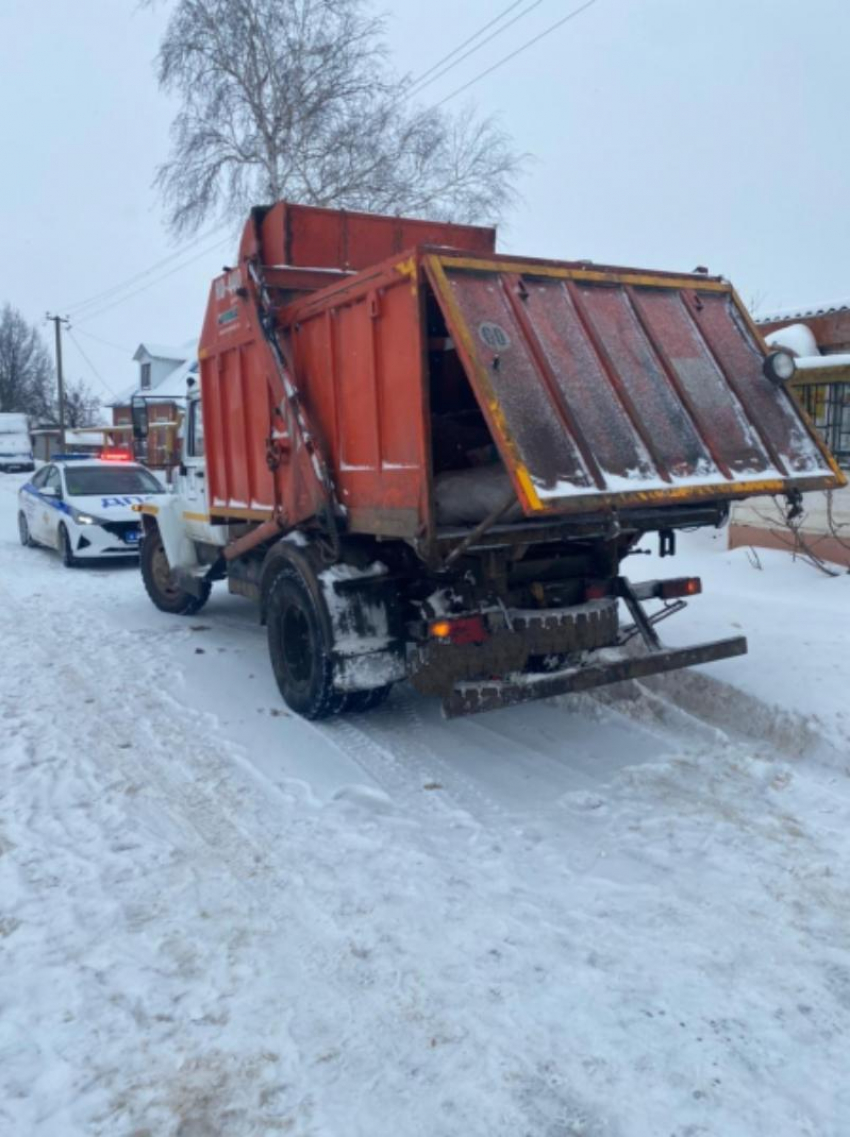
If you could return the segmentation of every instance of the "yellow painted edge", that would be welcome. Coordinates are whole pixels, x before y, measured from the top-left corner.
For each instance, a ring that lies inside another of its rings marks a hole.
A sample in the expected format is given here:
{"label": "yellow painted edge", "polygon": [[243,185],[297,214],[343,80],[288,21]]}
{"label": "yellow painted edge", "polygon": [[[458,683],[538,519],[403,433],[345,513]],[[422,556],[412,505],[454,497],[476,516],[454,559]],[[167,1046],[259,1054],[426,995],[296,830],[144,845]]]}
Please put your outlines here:
{"label": "yellow painted edge", "polygon": [[765,355],[769,354],[770,348],[766,343],[763,335],[758,327],[755,323],[748,309],[744,304],[736,290],[732,287],[731,292],[731,298],[734,304],[743,318],[750,332],[754,337],[756,342],[761,348]]}
{"label": "yellow painted edge", "polygon": [[530,507],[536,512],[545,511],[547,507],[540,499],[527,469],[523,464],[517,462],[516,469],[516,475],[528,500]]}
{"label": "yellow painted edge", "polygon": [[695,499],[736,496],[745,497],[766,494],[786,494],[795,486],[805,491],[835,488],[847,482],[839,469],[836,479],[826,475],[801,475],[787,479],[708,484],[700,486],[678,486],[665,489],[640,491],[579,494],[547,499],[543,502],[543,510],[555,513],[568,512],[567,507],[591,509],[611,505],[619,507],[673,501],[678,502]]}
{"label": "yellow painted edge", "polygon": [[191,512],[183,512],[182,516],[184,520],[201,522],[204,523],[209,523],[210,519],[207,514],[203,514]]}
{"label": "yellow painted edge", "polygon": [[503,261],[486,261],[471,257],[431,254],[432,259],[443,267],[494,273],[502,272],[606,283],[617,283],[669,289],[673,290],[684,288],[693,290],[730,293],[734,290],[729,282],[701,278],[697,276],[660,276],[638,271],[615,272],[590,269],[576,269],[553,264]]}
{"label": "yellow painted edge", "polygon": [[418,266],[415,256],[411,256],[397,263],[394,267],[399,274],[410,279],[411,285],[411,292],[414,297],[417,295],[418,287]]}

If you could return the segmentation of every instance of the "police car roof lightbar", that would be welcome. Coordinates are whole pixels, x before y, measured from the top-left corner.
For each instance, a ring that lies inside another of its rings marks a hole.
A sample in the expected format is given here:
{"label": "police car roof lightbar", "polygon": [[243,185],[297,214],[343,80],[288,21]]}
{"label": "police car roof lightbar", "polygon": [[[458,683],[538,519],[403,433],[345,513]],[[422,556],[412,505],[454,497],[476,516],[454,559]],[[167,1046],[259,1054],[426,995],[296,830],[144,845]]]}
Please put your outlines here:
{"label": "police car roof lightbar", "polygon": [[101,451],[99,456],[101,460],[117,462],[129,462],[133,460],[132,455],[125,450],[114,448],[106,448]]}
{"label": "police car roof lightbar", "polygon": [[90,453],[55,453],[50,456],[50,461],[58,461],[91,460],[97,456]]}

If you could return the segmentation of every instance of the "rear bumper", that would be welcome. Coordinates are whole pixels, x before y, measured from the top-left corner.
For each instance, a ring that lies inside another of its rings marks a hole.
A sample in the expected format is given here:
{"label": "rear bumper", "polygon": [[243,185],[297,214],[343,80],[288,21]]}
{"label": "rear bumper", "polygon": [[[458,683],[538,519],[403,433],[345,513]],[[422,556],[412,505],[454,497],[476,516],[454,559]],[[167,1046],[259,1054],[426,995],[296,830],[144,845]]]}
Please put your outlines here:
{"label": "rear bumper", "polygon": [[640,679],[651,675],[747,654],[746,637],[734,637],[691,647],[659,651],[640,656],[599,663],[550,674],[527,675],[503,680],[476,680],[457,683],[451,693],[443,699],[444,714],[449,718],[488,711],[516,704],[554,696],[585,691],[599,686],[630,679]]}
{"label": "rear bumper", "polygon": [[422,694],[447,697],[460,681],[472,687],[478,684],[480,676],[513,674],[526,671],[534,656],[578,654],[616,645],[618,637],[618,610],[616,597],[606,598],[564,608],[494,610],[482,614],[489,631],[484,643],[450,643],[431,639],[420,646],[410,661],[409,676],[414,687]]}

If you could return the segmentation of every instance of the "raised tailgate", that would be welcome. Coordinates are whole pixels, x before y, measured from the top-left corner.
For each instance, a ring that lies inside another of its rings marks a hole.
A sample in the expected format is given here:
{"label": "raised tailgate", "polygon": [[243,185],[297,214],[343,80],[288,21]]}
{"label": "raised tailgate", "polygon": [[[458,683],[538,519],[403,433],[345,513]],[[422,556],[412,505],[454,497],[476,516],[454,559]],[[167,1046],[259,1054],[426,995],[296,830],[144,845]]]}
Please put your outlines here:
{"label": "raised tailgate", "polygon": [[425,259],[427,274],[526,513],[584,511],[606,506],[628,506],[836,487],[845,480],[790,393],[773,385],[762,373],[764,350],[730,283],[716,278],[595,269],[540,262],[430,254]]}

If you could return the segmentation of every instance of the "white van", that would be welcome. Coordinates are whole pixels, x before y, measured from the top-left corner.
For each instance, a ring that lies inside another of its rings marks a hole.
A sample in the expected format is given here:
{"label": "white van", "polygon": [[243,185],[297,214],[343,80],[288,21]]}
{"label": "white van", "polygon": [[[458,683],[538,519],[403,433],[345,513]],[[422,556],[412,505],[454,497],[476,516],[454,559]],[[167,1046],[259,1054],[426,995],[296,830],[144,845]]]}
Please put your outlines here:
{"label": "white van", "polygon": [[0,470],[34,470],[32,441],[30,439],[30,424],[26,419],[26,415],[10,414],[0,414]]}
{"label": "white van", "polygon": [[29,471],[35,469],[27,416],[20,413],[0,413],[0,471]]}

